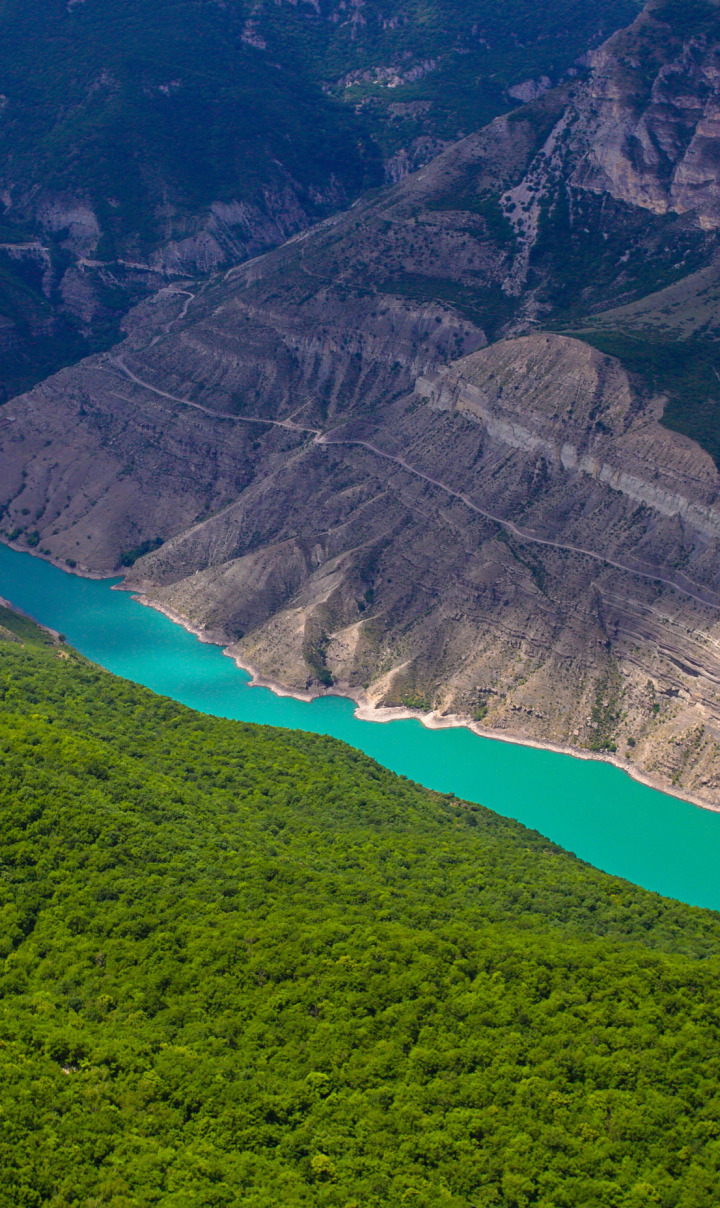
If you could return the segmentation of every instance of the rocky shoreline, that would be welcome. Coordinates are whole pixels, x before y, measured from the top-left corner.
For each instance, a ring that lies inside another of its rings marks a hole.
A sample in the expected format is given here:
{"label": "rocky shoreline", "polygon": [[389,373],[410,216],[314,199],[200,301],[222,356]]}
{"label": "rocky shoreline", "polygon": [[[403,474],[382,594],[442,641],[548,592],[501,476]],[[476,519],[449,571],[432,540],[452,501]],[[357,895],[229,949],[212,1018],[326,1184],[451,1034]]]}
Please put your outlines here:
{"label": "rocky shoreline", "polygon": [[[720,806],[693,794],[681,792],[661,778],[647,774],[635,765],[612,752],[601,753],[548,742],[541,742],[521,734],[484,727],[467,715],[428,713],[413,708],[378,705],[372,702],[364,689],[345,685],[308,690],[292,689],[280,681],[267,677],[256,667],[232,653],[219,636],[214,636],[197,626],[171,608],[156,602],[146,595],[133,593],[133,597],[136,601],[161,613],[205,643],[224,647],[224,653],[234,661],[237,667],[251,676],[250,686],[267,688],[279,697],[288,697],[308,703],[324,696],[336,696],[355,701],[355,717],[364,722],[383,723],[404,720],[417,720],[428,729],[437,730],[462,727],[469,730],[478,737],[551,752],[583,760],[608,763],[630,776],[635,781],[662,793],[711,812],[720,813]],[[133,590],[118,584],[115,590]]]}
{"label": "rocky shoreline", "polygon": [[[428,712],[408,707],[383,705],[373,702],[364,689],[340,682],[330,689],[319,688],[304,690],[289,686],[278,679],[266,676],[257,666],[239,656],[231,650],[222,634],[213,632],[196,625],[176,610],[129,586],[121,579],[112,589],[130,591],[136,601],[161,613],[204,643],[220,646],[239,668],[251,676],[250,686],[266,687],[279,697],[288,697],[308,703],[323,696],[336,696],[351,700],[356,704],[355,715],[361,721],[380,723],[404,720],[417,720],[428,729],[465,728],[480,737],[569,756],[578,759],[608,763],[629,775],[633,780],[659,792],[711,812],[720,813],[720,804],[681,789],[660,776],[655,776],[614,752],[600,752],[537,739],[520,732],[488,727],[479,723],[467,714]],[[4,538],[3,543],[18,552],[41,558],[64,572],[93,580],[103,580],[111,577],[82,566],[69,567],[60,559],[30,551]]]}

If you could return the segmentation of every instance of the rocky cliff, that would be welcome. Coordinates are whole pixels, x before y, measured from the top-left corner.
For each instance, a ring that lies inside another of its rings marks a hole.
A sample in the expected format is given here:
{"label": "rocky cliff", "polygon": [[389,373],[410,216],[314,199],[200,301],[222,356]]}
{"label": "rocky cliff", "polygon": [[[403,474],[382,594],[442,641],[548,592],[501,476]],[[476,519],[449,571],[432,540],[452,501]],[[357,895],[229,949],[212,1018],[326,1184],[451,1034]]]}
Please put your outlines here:
{"label": "rocky cliff", "polygon": [[[6,538],[91,573],[128,568],[127,584],[228,645],[241,661],[297,689],[354,691],[370,703],[457,715],[491,731],[615,756],[664,785],[720,806],[719,474],[711,455],[664,422],[669,396],[628,364],[558,330],[571,321],[591,336],[668,312],[678,332],[709,305],[717,248],[711,192],[699,190],[691,210],[665,175],[664,209],[638,180],[654,173],[617,129],[628,114],[681,164],[712,107],[708,8],[683,32],[669,7],[656,5],[597,55],[589,80],[567,83],[450,147],[413,176],[242,266],[155,295],[132,312],[123,344],[56,375],[3,409],[0,431]],[[628,47],[635,46],[649,99],[644,108],[626,80]],[[695,64],[671,94],[667,64]],[[684,150],[665,133],[686,121]],[[605,156],[601,134],[618,136]],[[609,109],[597,104],[616,89]]]}
{"label": "rocky cliff", "polygon": [[[720,224],[720,184],[718,150],[720,110],[720,14],[714,2],[686,6],[671,0],[654,0],[629,30],[620,32],[593,55],[593,72],[573,137],[576,162],[571,177],[572,183],[650,210],[656,214],[693,213],[702,227],[715,230]],[[582,145],[585,154],[576,155]]]}

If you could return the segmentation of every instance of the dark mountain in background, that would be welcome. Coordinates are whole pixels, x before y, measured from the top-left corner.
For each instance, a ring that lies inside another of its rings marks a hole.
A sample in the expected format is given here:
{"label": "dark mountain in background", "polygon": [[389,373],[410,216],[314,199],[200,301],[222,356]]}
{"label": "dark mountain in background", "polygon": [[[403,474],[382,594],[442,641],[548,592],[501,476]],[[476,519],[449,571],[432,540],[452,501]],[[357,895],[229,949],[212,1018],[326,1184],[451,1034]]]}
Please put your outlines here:
{"label": "dark mountain in background", "polygon": [[189,0],[5,0],[0,9],[0,386],[4,400],[56,369],[117,338],[119,319],[132,302],[164,284],[240,261],[279,243],[384,180],[399,178],[454,140],[561,78],[585,52],[634,14],[633,0],[610,0],[599,7],[584,0],[554,0],[540,8],[524,0],[499,6],[487,0],[412,2],[244,3]]}
{"label": "dark mountain in background", "polygon": [[6,393],[13,393],[23,378],[36,380],[64,359],[76,359],[90,344],[111,339],[128,304],[164,282],[211,269],[224,260],[237,261],[277,243],[382,179],[379,155],[352,110],[327,97],[301,65],[270,61],[242,40],[243,10],[205,3],[92,2],[70,5],[46,0],[38,5],[6,4],[0,25],[3,108],[0,141],[3,240],[0,309],[4,316],[6,359],[3,376]]}

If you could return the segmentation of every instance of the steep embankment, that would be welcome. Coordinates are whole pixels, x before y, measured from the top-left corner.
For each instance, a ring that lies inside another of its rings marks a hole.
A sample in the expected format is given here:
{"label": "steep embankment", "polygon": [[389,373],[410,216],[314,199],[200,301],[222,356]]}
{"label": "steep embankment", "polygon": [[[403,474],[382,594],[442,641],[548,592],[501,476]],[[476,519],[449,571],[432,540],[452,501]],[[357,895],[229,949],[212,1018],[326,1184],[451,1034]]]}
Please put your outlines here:
{"label": "steep embankment", "polygon": [[[717,802],[720,665],[715,654],[720,619],[718,471],[691,442],[665,430],[643,406],[618,363],[566,337],[535,336],[493,345],[418,383],[418,393],[397,403],[380,427],[336,427],[317,441],[310,440],[240,499],[168,543],[131,572],[129,581],[163,605],[222,638],[243,637],[230,648],[242,662],[299,689],[324,676],[349,689],[362,687],[371,703],[416,707],[459,715],[497,731],[619,755],[657,782],[677,784],[700,799]],[[255,533],[259,551],[239,549],[238,533]]]}
{"label": "steep embankment", "polygon": [[573,1208],[619,1203],[708,1204],[717,1180],[718,916],[654,896],[594,870],[517,824],[410,784],[334,740],[210,719],[106,674],[5,610],[0,613],[0,739],[2,838],[0,1010],[3,1208],[36,1203],[114,1202],[264,1206],[289,1205],[401,1204],[410,1198],[426,1208],[561,1201]]}
{"label": "steep embankment", "polygon": [[[565,85],[448,149],[420,172],[270,253],[178,296],[166,291],[135,310],[124,345],[56,376],[5,409],[0,437],[9,538],[93,573],[136,562],[128,582],[232,647],[239,659],[298,689],[335,684],[367,695],[371,702],[450,712],[518,736],[621,755],[646,775],[715,805],[720,803],[718,699],[717,469],[699,446],[660,425],[664,410],[683,431],[702,434],[711,362],[676,395],[673,373],[646,380],[579,340],[537,334],[538,323],[612,334],[612,315],[685,288],[685,312],[699,311],[717,250],[711,189],[698,190],[692,214],[671,188],[695,136],[706,138],[714,93],[713,9],[699,8],[690,22],[669,5],[655,5],[599,52],[589,80]],[[666,140],[664,209],[629,182],[639,170],[638,131],[675,129],[683,116],[685,136]],[[588,168],[590,150],[622,119],[625,136],[613,145],[613,171]]]}

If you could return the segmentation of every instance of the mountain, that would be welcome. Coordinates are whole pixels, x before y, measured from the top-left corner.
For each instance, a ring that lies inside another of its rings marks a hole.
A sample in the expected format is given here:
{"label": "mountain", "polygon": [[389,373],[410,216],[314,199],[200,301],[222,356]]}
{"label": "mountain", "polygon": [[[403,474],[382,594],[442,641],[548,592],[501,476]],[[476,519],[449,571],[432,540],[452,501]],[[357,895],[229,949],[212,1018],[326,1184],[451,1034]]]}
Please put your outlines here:
{"label": "mountain", "polygon": [[37,0],[31,5],[5,0],[0,13],[0,403],[63,365],[118,339],[120,321],[130,305],[159,287],[239,261],[278,244],[388,177],[398,178],[465,132],[517,103],[515,93],[546,89],[610,31],[625,23],[634,11],[632,0],[609,0],[599,8],[583,0],[553,0],[539,12],[526,0],[515,0],[500,11],[486,0],[438,0],[420,5],[411,0],[264,4],[233,0]]}
{"label": "mountain", "polygon": [[0,1045],[3,1053],[0,1205],[79,1203],[272,1206],[416,1203],[426,1208],[561,1203],[573,1207],[658,1204],[706,1208],[717,1182],[718,951],[720,916],[661,898],[592,869],[535,833],[484,809],[422,789],[333,739],[207,718],[102,671],[6,607],[0,610],[1,858]]}
{"label": "mountain", "polygon": [[0,12],[2,101],[0,192],[3,205],[1,307],[4,316],[6,397],[96,344],[105,345],[117,338],[119,320],[133,301],[166,283],[272,246],[379,180],[379,158],[356,115],[326,95],[300,66],[264,60],[242,37],[243,8],[186,0],[106,0],[67,4],[48,0],[29,6],[10,0]]}
{"label": "mountain", "polygon": [[610,756],[654,783],[708,804],[720,804],[720,669],[714,652],[718,638],[718,387],[714,364],[718,234],[714,177],[716,8],[654,4],[595,53],[587,80],[570,80],[448,148],[421,170],[265,255],[177,292],[164,290],[131,312],[124,343],[52,378],[4,408],[2,438],[6,539],[83,571],[107,574],[128,566],[127,585],[227,646],[246,667],[301,691],[342,690],[372,707],[401,706],[455,716],[484,729]]}

